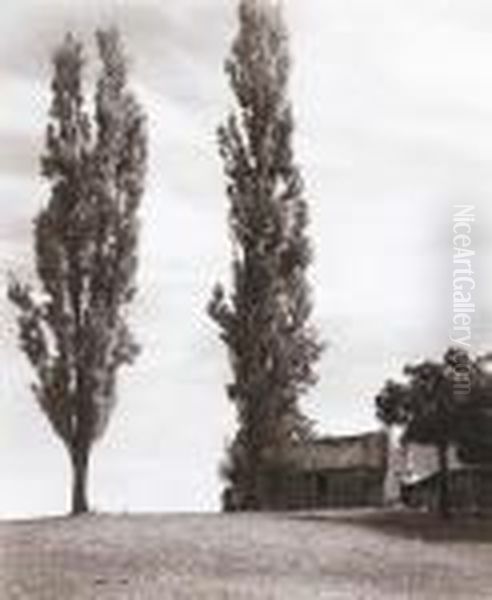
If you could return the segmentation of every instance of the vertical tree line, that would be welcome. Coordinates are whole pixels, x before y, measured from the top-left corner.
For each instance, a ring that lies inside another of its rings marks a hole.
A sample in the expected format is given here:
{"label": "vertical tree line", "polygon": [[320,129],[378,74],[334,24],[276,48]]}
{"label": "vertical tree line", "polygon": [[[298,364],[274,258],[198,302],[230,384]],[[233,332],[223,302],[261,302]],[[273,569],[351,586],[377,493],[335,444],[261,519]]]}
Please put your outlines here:
{"label": "vertical tree line", "polygon": [[290,61],[287,32],[280,5],[258,0],[241,0],[239,7],[239,30],[225,68],[236,105],[218,132],[220,154],[223,161],[229,207],[229,226],[233,252],[231,293],[227,294],[222,285],[215,286],[208,312],[217,324],[229,355],[233,379],[226,390],[237,412],[238,429],[228,451],[223,471],[228,483],[228,502],[236,509],[258,509],[262,507],[265,483],[280,464],[286,447],[303,439],[309,434],[309,423],[299,404],[300,398],[316,380],[314,367],[320,356],[322,346],[310,321],[312,306],[310,290],[306,275],[313,256],[307,232],[309,218],[302,177],[294,156],[293,143],[294,123],[289,94]]}

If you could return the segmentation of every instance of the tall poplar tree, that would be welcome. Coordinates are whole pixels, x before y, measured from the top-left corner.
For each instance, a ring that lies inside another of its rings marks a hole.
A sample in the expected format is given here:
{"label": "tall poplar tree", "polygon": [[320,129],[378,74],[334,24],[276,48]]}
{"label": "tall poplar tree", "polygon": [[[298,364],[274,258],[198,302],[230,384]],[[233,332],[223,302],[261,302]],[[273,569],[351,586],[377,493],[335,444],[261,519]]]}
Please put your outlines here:
{"label": "tall poplar tree", "polygon": [[84,100],[83,79],[84,56],[82,46],[72,35],[68,35],[55,53],[53,62],[52,101],[46,139],[46,149],[42,158],[42,174],[51,187],[51,195],[34,222],[34,249],[39,286],[31,286],[13,279],[9,287],[9,297],[18,309],[19,336],[21,345],[35,372],[34,393],[41,408],[68,451],[73,472],[72,512],[76,514],[88,511],[87,484],[90,453],[94,443],[104,433],[115,404],[117,373],[122,365],[131,363],[139,351],[127,324],[128,306],[136,291],[135,278],[137,264],[138,210],[143,193],[147,151],[147,140],[144,114],[127,86],[127,70],[119,35],[114,29],[97,33],[98,50],[102,66],[95,93],[95,113],[91,115]]}
{"label": "tall poplar tree", "polygon": [[219,128],[219,147],[224,166],[229,207],[229,225],[233,248],[232,275],[232,292],[228,296],[221,285],[216,285],[208,311],[218,325],[221,337],[228,349],[233,377],[227,392],[237,411],[238,431],[229,449],[224,469],[231,501],[235,509],[260,509],[264,504],[268,479],[282,461],[283,452],[288,445],[304,438],[309,433],[309,423],[300,409],[299,400],[316,380],[314,368],[322,349],[310,320],[312,305],[306,272],[313,256],[307,234],[308,210],[301,174],[294,158],[293,141],[294,122],[288,92],[290,65],[287,32],[280,4],[257,0],[242,0],[239,5],[239,30],[225,67],[235,100],[235,106],[224,125]]}

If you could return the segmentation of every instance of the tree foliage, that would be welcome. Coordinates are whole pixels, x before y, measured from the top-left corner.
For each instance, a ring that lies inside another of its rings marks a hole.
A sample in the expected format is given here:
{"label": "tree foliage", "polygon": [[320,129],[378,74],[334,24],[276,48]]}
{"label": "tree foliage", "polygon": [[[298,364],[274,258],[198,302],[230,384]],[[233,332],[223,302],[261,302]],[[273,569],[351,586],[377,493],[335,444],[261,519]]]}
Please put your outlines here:
{"label": "tree foliage", "polygon": [[242,508],[257,508],[261,503],[260,476],[284,445],[306,435],[310,425],[299,408],[299,399],[316,381],[314,368],[322,349],[313,327],[309,324],[312,308],[310,289],[306,279],[306,271],[313,257],[307,233],[308,211],[301,174],[295,161],[292,142],[294,125],[288,90],[290,65],[287,34],[280,7],[258,0],[242,0],[239,7],[239,32],[225,66],[236,106],[218,132],[220,153],[223,160],[229,206],[229,225],[233,248],[232,275],[232,293],[228,296],[221,285],[216,286],[208,311],[220,329],[221,337],[228,349],[233,377],[227,393],[237,409],[239,428],[230,449],[224,472],[236,495],[236,504]]}
{"label": "tree foliage", "polygon": [[490,415],[487,418],[487,407],[491,406],[490,401],[491,379],[485,376],[479,360],[474,360],[463,350],[456,348],[449,348],[441,361],[424,360],[414,365],[404,367],[405,383],[388,381],[376,398],[376,413],[378,418],[387,425],[399,425],[403,430],[403,443],[413,442],[436,447],[440,474],[440,495],[439,502],[440,512],[445,516],[449,515],[450,501],[447,481],[448,463],[448,449],[452,446],[457,447],[459,455],[470,461],[477,460],[480,455],[484,459],[490,445],[487,441],[492,431]]}
{"label": "tree foliage", "polygon": [[492,375],[490,368],[491,355],[486,355],[477,358],[474,363],[470,402],[462,406],[459,420],[460,432],[457,448],[459,459],[465,463],[475,465],[492,465]]}
{"label": "tree foliage", "polygon": [[[492,388],[490,375],[486,374],[482,367],[482,359],[473,360],[464,350],[450,347],[441,361],[424,360],[414,365],[408,365],[402,370],[407,380],[403,383],[388,380],[376,399],[376,414],[381,421],[389,425],[397,425],[402,427],[404,441],[433,445],[442,444],[462,444],[474,437],[474,428],[471,424],[472,420],[483,420],[489,407]],[[466,381],[466,385],[459,384]]]}
{"label": "tree foliage", "polygon": [[127,308],[135,293],[135,278],[137,262],[138,222],[137,214],[143,192],[147,152],[145,120],[142,110],[127,86],[127,70],[119,36],[115,30],[97,32],[97,43],[102,66],[94,99],[95,113],[92,118],[84,100],[83,79],[84,58],[82,45],[70,33],[55,53],[53,63],[52,100],[46,138],[46,149],[42,158],[42,174],[51,186],[50,198],[34,222],[34,248],[39,288],[12,279],[8,295],[18,309],[20,344],[35,372],[34,391],[38,402],[56,433],[64,442],[72,459],[75,475],[73,510],[79,512],[86,509],[84,474],[92,444],[104,433],[116,401],[116,377],[120,366],[133,362],[138,350],[127,323]]}

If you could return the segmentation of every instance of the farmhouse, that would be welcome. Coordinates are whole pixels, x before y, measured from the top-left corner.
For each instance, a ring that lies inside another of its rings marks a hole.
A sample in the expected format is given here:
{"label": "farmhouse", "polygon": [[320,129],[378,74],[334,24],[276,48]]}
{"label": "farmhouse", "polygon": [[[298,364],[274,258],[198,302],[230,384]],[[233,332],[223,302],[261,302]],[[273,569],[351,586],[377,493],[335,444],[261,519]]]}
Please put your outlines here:
{"label": "farmhouse", "polygon": [[273,510],[285,510],[379,506],[383,504],[388,458],[388,437],[382,430],[358,435],[335,437],[325,437],[292,447],[286,458],[287,467],[275,480],[274,485],[266,486],[265,508]]}

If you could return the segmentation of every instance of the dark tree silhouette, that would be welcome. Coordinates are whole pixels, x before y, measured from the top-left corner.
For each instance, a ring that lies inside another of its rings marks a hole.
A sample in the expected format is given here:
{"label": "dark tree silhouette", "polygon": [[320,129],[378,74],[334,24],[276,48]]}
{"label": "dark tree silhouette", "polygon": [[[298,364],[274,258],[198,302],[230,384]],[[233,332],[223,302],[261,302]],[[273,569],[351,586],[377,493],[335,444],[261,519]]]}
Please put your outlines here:
{"label": "dark tree silhouette", "polygon": [[229,298],[220,284],[215,288],[208,312],[219,326],[221,337],[228,349],[233,376],[227,392],[237,411],[239,429],[228,451],[224,474],[229,483],[228,504],[238,509],[260,509],[262,504],[263,485],[267,476],[276,470],[284,446],[308,434],[310,424],[300,410],[299,399],[316,380],[314,368],[322,349],[315,331],[309,324],[312,307],[306,271],[312,259],[310,245],[307,235],[308,210],[299,169],[294,159],[292,141],[294,125],[288,90],[290,65],[287,33],[280,7],[260,0],[242,0],[239,6],[239,31],[225,68],[237,105],[219,131],[220,154],[223,160],[229,203],[229,224],[233,247],[232,290]]}
{"label": "dark tree silhouette", "polygon": [[34,246],[39,289],[12,279],[8,295],[18,309],[19,334],[21,346],[34,370],[36,378],[33,387],[37,401],[68,450],[73,472],[72,512],[76,514],[88,511],[87,482],[90,452],[94,442],[104,433],[116,401],[116,382],[118,369],[135,358],[138,348],[127,326],[127,310],[136,290],[135,277],[137,262],[138,221],[137,214],[142,195],[147,151],[145,120],[139,105],[127,88],[126,66],[118,33],[113,29],[96,34],[102,67],[95,95],[95,115],[93,120],[85,108],[82,83],[84,59],[81,44],[69,34],[54,55],[53,96],[46,139],[46,150],[42,159],[42,173],[51,185],[51,197],[35,220]]}
{"label": "dark tree silhouette", "polygon": [[[403,442],[414,442],[435,447],[439,472],[439,492],[438,501],[439,513],[445,518],[450,517],[450,504],[448,474],[449,470],[448,457],[450,445],[460,445],[469,431],[471,423],[470,417],[474,409],[474,391],[477,373],[476,366],[466,353],[459,349],[451,348],[444,355],[442,362],[426,360],[414,365],[405,366],[404,371],[407,381],[402,384],[389,380],[375,400],[377,417],[387,425],[398,425],[403,427]],[[467,394],[456,393],[456,368],[458,364],[467,366],[471,385]]]}
{"label": "dark tree silhouette", "polygon": [[476,465],[492,465],[492,375],[490,368],[492,356],[488,355],[478,357],[473,364],[471,371],[471,383],[468,402],[461,405],[459,442],[457,446],[458,456],[464,463]]}

